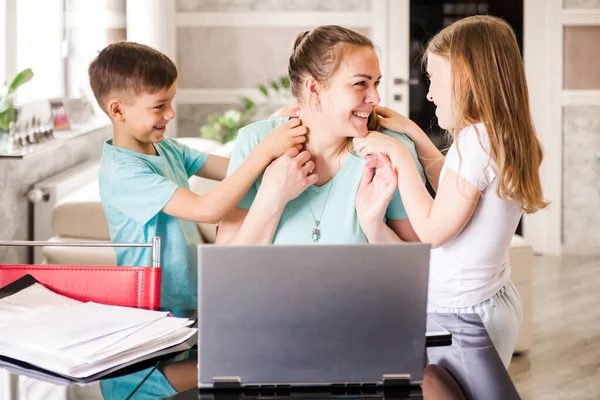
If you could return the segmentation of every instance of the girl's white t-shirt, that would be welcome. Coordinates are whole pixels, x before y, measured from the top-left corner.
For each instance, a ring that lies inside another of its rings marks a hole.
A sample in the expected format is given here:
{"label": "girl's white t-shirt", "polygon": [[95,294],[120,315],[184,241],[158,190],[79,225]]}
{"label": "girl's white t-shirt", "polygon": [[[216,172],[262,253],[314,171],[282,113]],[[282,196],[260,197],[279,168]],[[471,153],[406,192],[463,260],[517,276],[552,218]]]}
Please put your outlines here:
{"label": "girl's white t-shirt", "polygon": [[429,301],[437,305],[454,308],[473,306],[490,298],[510,280],[510,264],[508,255],[511,238],[515,232],[522,212],[520,202],[513,200],[502,200],[497,193],[497,167],[490,157],[490,144],[484,124],[476,124],[463,129],[448,151],[440,177],[441,184],[448,168],[478,187],[482,193],[473,215],[461,233],[454,239],[431,251],[429,290]]}

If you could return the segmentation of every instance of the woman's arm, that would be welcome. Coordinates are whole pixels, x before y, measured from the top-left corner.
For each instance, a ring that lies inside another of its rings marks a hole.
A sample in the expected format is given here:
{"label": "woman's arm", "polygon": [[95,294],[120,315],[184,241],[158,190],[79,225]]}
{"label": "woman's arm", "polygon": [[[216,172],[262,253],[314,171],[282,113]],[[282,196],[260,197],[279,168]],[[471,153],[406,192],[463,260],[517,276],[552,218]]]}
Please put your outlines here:
{"label": "woman's arm", "polygon": [[397,187],[397,176],[389,159],[380,154],[368,158],[367,163],[364,168],[361,183],[356,198],[356,207],[358,219],[362,229],[366,236],[369,243],[375,244],[394,243],[405,241],[419,241],[408,219],[400,220],[388,219],[387,225],[384,221],[384,216]]}
{"label": "woman's arm", "polygon": [[388,219],[387,224],[392,231],[403,241],[408,242],[420,242],[419,238],[412,226],[410,221],[407,217],[407,219],[396,220],[392,219]]}
{"label": "woman's arm", "polygon": [[218,234],[215,243],[217,244],[240,245],[252,245],[271,244],[273,240],[283,209],[274,202],[263,201],[264,196],[257,195],[257,197],[249,210],[238,208],[229,213],[219,226]]}
{"label": "woman's arm", "polygon": [[318,175],[310,173],[314,168],[314,162],[310,160],[310,153],[305,151],[295,157],[285,154],[276,160],[265,172],[261,185],[249,210],[238,208],[227,214],[219,227],[216,243],[221,244],[243,245],[252,244],[271,244],[285,205],[318,180]]}
{"label": "woman's arm", "polygon": [[406,242],[421,242],[408,219],[402,220],[388,220],[387,224],[382,221],[369,225],[361,226],[367,237],[369,243],[374,244],[386,244]]}

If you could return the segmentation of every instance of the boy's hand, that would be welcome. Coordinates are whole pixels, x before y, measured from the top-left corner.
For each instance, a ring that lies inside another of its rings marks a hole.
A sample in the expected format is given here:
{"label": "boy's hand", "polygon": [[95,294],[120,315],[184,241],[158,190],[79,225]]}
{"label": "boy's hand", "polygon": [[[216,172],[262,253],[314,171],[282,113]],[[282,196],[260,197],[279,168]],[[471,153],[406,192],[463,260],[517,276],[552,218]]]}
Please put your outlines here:
{"label": "boy's hand", "polygon": [[295,118],[300,116],[300,105],[297,103],[292,103],[281,108],[274,113],[269,117],[269,120],[277,119],[285,117],[288,117]]}
{"label": "boy's hand", "polygon": [[301,125],[302,123],[299,118],[293,118],[283,124],[278,126],[269,132],[263,140],[261,140],[258,146],[264,154],[267,154],[270,160],[280,157],[287,152],[290,148],[294,147],[300,150],[306,139],[307,128]]}

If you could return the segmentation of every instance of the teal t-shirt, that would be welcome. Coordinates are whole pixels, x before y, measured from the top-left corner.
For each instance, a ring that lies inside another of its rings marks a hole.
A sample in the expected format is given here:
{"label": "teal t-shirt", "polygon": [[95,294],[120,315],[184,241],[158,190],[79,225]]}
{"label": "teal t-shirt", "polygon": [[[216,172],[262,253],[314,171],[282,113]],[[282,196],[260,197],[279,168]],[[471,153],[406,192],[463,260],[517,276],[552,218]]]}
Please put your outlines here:
{"label": "teal t-shirt", "polygon": [[[162,272],[161,295],[161,307],[197,307],[197,269],[196,256],[197,246],[201,243],[197,225],[193,222],[182,220],[171,216],[161,211],[168,202],[178,187],[189,189],[188,179],[202,167],[208,158],[207,154],[192,149],[167,136],[163,141],[154,145],[158,155],[152,156],[113,146],[111,139],[105,143],[99,176],[100,195],[108,223],[112,242],[135,243],[150,242],[155,235],[161,237],[161,262]],[[118,266],[151,266],[151,248],[115,248]]]}
{"label": "teal t-shirt", "polygon": [[[355,206],[357,192],[362,178],[363,170],[366,160],[356,155],[350,155],[340,170],[329,182],[319,187],[313,185],[287,204],[283,212],[273,240],[273,244],[313,244],[312,234],[315,227],[315,219],[320,221],[319,227],[321,235],[320,244],[343,244],[366,243],[367,239],[359,224]],[[269,131],[288,120],[288,117],[283,119],[256,122],[241,129],[238,135],[229,166],[228,175],[237,169],[250,152]],[[386,211],[386,218],[396,220],[408,219],[397,189]],[[407,136],[387,130],[381,131],[399,140],[409,148],[424,182],[423,169],[418,160],[414,144]],[[249,209],[256,195],[262,180],[262,173],[237,207]]]}

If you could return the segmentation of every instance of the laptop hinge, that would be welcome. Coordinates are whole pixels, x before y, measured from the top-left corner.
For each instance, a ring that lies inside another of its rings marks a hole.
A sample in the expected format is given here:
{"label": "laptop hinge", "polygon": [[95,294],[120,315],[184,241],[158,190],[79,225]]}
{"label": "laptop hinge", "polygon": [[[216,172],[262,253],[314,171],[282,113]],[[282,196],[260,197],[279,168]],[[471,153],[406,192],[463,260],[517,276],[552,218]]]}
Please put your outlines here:
{"label": "laptop hinge", "polygon": [[384,387],[399,386],[403,386],[410,385],[410,378],[411,378],[410,374],[384,374],[383,377],[383,385]]}
{"label": "laptop hinge", "polygon": [[212,377],[213,385],[214,389],[237,389],[241,388],[241,378],[238,376],[225,376],[221,377]]}

